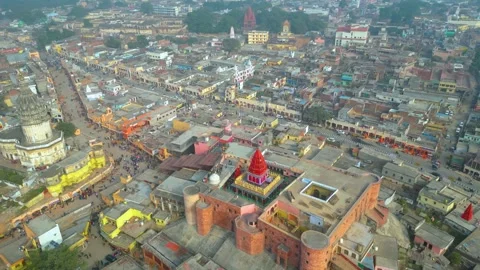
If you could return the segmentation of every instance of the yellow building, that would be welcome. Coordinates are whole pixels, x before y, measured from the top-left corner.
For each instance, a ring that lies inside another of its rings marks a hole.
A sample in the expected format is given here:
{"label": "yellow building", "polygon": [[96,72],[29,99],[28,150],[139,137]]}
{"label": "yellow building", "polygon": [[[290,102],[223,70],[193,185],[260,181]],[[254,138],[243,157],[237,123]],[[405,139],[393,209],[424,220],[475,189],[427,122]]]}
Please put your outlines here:
{"label": "yellow building", "polygon": [[455,93],[456,91],[456,82],[454,81],[447,80],[443,80],[439,82],[438,91],[442,92],[451,93]]}
{"label": "yellow building", "polygon": [[455,204],[453,198],[448,197],[441,194],[436,193],[424,192],[420,192],[419,195],[418,199],[418,203],[426,207],[434,210],[438,212],[446,214],[450,212],[455,206]]}
{"label": "yellow building", "polygon": [[297,49],[297,47],[295,43],[282,43],[276,42],[278,43],[271,43],[267,44],[267,49],[270,50],[275,50],[277,51],[282,50],[296,51]]}
{"label": "yellow building", "polygon": [[457,205],[466,201],[470,194],[462,189],[440,182],[433,181],[428,183],[425,187],[421,189],[418,195],[417,201],[419,205],[425,208],[430,209],[445,215],[454,209]]}
{"label": "yellow building", "polygon": [[59,196],[64,190],[64,188],[81,182],[89,177],[96,169],[103,168],[106,164],[106,158],[103,149],[103,143],[95,143],[97,144],[92,144],[88,150],[79,151],[75,152],[65,159],[53,165],[46,170],[42,172],[41,176],[47,184],[47,188],[52,196]]}
{"label": "yellow building", "polygon": [[136,240],[153,227],[162,228],[170,222],[171,218],[171,214],[161,211],[155,211],[155,209],[151,207],[129,202],[116,205],[104,211],[100,215],[100,221],[101,235],[111,244],[124,250],[130,251],[135,247],[137,242]]}
{"label": "yellow building", "polygon": [[265,44],[268,42],[269,38],[269,32],[267,31],[257,31],[256,30],[248,32],[247,39],[248,44]]}

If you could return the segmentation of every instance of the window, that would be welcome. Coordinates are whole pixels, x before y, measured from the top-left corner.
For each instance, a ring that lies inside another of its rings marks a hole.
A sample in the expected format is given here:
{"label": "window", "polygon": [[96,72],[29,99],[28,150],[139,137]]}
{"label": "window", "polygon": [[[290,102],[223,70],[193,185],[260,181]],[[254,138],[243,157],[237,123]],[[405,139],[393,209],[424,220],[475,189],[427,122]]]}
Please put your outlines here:
{"label": "window", "polygon": [[356,254],[352,252],[351,256],[353,259],[357,259],[357,254]]}
{"label": "window", "polygon": [[344,252],[345,255],[348,255],[349,251],[345,249]]}
{"label": "window", "polygon": [[305,261],[307,265],[309,262],[308,260]]}

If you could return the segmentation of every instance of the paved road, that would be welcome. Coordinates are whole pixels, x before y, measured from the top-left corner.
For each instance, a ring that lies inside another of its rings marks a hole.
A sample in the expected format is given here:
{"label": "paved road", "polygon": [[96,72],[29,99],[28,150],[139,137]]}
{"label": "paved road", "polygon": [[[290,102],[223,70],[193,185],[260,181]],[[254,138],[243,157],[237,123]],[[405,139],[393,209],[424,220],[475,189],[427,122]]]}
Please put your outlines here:
{"label": "paved road", "polygon": [[[123,156],[127,158],[118,165],[116,165],[114,176],[126,175],[127,173],[134,174],[143,172],[148,166],[152,167],[159,161],[153,160],[150,162],[138,162],[138,170],[134,170],[129,157],[133,154],[144,155],[138,150],[132,150],[135,148],[128,146],[125,141],[122,146],[128,150],[121,149],[119,145],[114,145],[105,137],[113,135],[103,129],[99,128],[94,128],[87,120],[82,110],[82,107],[75,91],[70,84],[68,76],[61,70],[57,71],[52,69],[50,71],[53,78],[58,95],[65,97],[62,107],[65,116],[65,120],[74,123],[81,131],[81,135],[74,138],[74,144],[80,148],[88,145],[88,141],[93,138],[104,142],[104,150],[115,159],[119,159]],[[100,260],[113,251],[109,246],[104,244],[104,241],[98,233],[99,229],[98,224],[91,229],[92,233],[86,247],[83,251],[83,253],[92,255],[87,258],[89,268],[94,266]],[[99,211],[105,207],[99,196],[93,195],[84,200],[75,199],[67,205],[53,209],[47,214],[53,218],[61,217],[65,213],[71,212],[86,204],[93,203],[94,210]],[[101,182],[96,184],[94,189],[97,193],[102,188],[112,185],[118,182],[118,177],[114,178],[106,179]]]}

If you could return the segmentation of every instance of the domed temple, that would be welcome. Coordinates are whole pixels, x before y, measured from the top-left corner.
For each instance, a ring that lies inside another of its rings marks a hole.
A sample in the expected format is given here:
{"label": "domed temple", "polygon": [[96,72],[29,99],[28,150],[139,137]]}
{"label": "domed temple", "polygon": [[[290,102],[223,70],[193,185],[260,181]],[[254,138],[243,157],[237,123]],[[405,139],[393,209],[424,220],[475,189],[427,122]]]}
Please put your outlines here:
{"label": "domed temple", "polygon": [[47,107],[41,101],[28,87],[23,87],[16,103],[17,110],[20,121],[20,126],[9,128],[0,132],[0,152],[4,158],[14,161],[19,160],[23,166],[36,168],[50,165],[59,161],[66,157],[66,148],[63,133],[52,129],[50,122],[51,117],[48,113]]}
{"label": "domed temple", "polygon": [[282,184],[283,180],[280,174],[269,171],[268,166],[262,153],[258,148],[256,150],[250,159],[250,163],[247,170],[243,172],[240,168],[237,168],[234,174],[234,181],[231,186],[236,193],[240,193],[244,196],[261,204],[264,204],[270,201],[270,197],[278,187]]}

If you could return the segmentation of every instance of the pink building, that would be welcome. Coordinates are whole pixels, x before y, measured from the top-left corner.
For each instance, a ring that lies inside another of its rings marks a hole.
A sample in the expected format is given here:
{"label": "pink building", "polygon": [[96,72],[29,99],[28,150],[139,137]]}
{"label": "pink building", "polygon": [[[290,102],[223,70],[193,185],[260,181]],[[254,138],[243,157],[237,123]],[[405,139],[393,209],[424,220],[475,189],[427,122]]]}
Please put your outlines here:
{"label": "pink building", "polygon": [[454,241],[454,237],[447,233],[425,222],[415,233],[414,243],[425,248],[426,249],[430,249],[434,253],[438,255],[443,255],[453,242]]}

